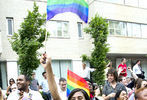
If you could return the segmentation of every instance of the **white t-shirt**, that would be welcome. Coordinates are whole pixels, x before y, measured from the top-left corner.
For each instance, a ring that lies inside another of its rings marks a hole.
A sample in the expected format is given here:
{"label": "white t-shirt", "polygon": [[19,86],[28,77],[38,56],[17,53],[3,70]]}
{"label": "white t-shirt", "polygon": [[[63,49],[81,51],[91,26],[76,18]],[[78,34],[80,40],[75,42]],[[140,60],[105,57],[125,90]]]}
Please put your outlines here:
{"label": "white t-shirt", "polygon": [[[23,100],[44,100],[41,95],[38,91],[34,91],[30,89],[29,88],[29,93],[24,92],[23,96],[24,94]],[[17,90],[11,93],[9,94],[11,95],[9,95],[7,100],[18,100],[20,96],[19,94],[19,90]]]}
{"label": "white t-shirt", "polygon": [[140,66],[136,64],[133,68],[133,73],[137,74],[141,74],[142,73],[141,70]]}
{"label": "white t-shirt", "polygon": [[49,90],[48,83],[47,79],[43,79],[41,83],[40,84],[42,88],[43,93],[44,92],[48,92]]}
{"label": "white t-shirt", "polygon": [[84,70],[83,69],[80,76],[84,78],[89,77],[89,72],[92,72],[96,70],[93,68],[86,67]]}

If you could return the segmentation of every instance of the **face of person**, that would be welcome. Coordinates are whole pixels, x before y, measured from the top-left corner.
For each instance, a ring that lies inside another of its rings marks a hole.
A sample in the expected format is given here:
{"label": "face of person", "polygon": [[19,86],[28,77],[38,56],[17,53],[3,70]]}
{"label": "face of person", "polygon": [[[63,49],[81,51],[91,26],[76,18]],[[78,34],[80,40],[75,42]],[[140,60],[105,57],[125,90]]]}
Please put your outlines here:
{"label": "face of person", "polygon": [[123,90],[120,94],[120,95],[118,100],[127,100],[127,93],[124,91]]}
{"label": "face of person", "polygon": [[32,78],[34,79],[35,78],[35,74],[32,74]]}
{"label": "face of person", "polygon": [[76,92],[71,98],[71,100],[86,100],[82,92],[78,91],[80,92]]}
{"label": "face of person", "polygon": [[84,63],[82,65],[84,70],[86,68],[86,64]]}
{"label": "face of person", "polygon": [[66,91],[66,87],[67,83],[66,81],[61,81],[59,84],[60,87],[62,91]]}
{"label": "face of person", "polygon": [[43,76],[46,80],[47,78],[47,74],[45,73],[44,72]]}
{"label": "face of person", "polygon": [[125,60],[124,58],[123,63],[126,64],[126,59]]}
{"label": "face of person", "polygon": [[18,75],[17,84],[18,90],[21,90],[19,91],[23,90],[24,91],[28,86],[29,85],[27,81],[25,80],[25,76],[24,75],[20,75],[19,77]]}
{"label": "face of person", "polygon": [[9,83],[11,85],[15,83],[14,80],[10,80]]}
{"label": "face of person", "polygon": [[139,60],[137,64],[140,65],[141,62]]}
{"label": "face of person", "polygon": [[122,80],[122,84],[126,86],[127,86],[127,82],[126,77],[123,77]]}
{"label": "face of person", "polygon": [[143,88],[147,85],[147,81],[142,81],[141,86],[141,88]]}
{"label": "face of person", "polygon": [[93,92],[93,86],[92,85],[88,80],[87,83],[89,86],[90,93],[91,92]]}
{"label": "face of person", "polygon": [[114,76],[113,74],[108,74],[108,76],[107,77],[109,82],[112,83],[115,81]]}
{"label": "face of person", "polygon": [[145,89],[144,90],[139,92],[138,96],[138,100],[147,100],[147,88]]}

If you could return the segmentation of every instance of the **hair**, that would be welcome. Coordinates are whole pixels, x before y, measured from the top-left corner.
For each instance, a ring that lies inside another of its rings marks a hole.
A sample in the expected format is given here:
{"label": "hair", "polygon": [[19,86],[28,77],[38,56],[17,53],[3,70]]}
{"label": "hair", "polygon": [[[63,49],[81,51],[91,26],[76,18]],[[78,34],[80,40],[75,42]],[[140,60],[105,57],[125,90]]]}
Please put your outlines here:
{"label": "hair", "polygon": [[0,99],[1,100],[5,100],[3,98],[3,94],[1,88],[0,89],[0,94],[1,92]]}
{"label": "hair", "polygon": [[141,88],[141,85],[143,80],[141,78],[137,78],[139,79],[135,80],[134,85],[136,88],[137,89]]}
{"label": "hair", "polygon": [[66,81],[66,79],[61,77],[59,80],[59,84],[62,80],[63,82]]}
{"label": "hair", "polygon": [[68,100],[72,100],[71,99],[76,92],[82,92],[86,100],[90,100],[90,98],[86,92],[87,91],[85,91],[82,89],[77,88],[73,90],[72,90],[68,97]]}
{"label": "hair", "polygon": [[125,61],[123,60],[127,58],[123,58],[122,57],[121,62]]}
{"label": "hair", "polygon": [[135,64],[136,64],[141,60],[137,60]]}
{"label": "hair", "polygon": [[[122,91],[123,91],[125,90],[120,89],[122,90],[118,90],[115,96],[115,100],[117,100],[117,97],[118,99],[120,95]],[[126,92],[127,91],[125,91],[125,92]]]}
{"label": "hair", "polygon": [[15,83],[15,80],[12,78],[10,79],[9,80],[9,84],[11,80],[12,81]]}
{"label": "hair", "polygon": [[43,72],[42,75],[43,77],[46,72]]}
{"label": "hair", "polygon": [[107,78],[108,76],[108,74],[113,74],[114,76],[115,81],[117,82],[118,80],[118,75],[117,71],[113,68],[109,69],[107,73]]}

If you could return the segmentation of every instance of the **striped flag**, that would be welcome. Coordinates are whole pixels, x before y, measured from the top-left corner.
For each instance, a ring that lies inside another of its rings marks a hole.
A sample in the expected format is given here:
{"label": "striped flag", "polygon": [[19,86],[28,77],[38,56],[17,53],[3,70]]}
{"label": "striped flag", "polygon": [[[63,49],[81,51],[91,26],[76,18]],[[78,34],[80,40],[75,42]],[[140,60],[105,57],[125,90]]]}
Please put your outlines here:
{"label": "striped flag", "polygon": [[67,72],[67,95],[68,97],[70,93],[73,89],[78,88],[85,90],[90,97],[90,95],[89,86],[84,78],[81,77],[69,70]]}
{"label": "striped flag", "polygon": [[88,22],[88,5],[86,1],[84,0],[48,0],[47,3],[47,20],[49,20],[55,16],[56,15],[60,13],[68,12],[72,12],[76,14],[86,23]]}

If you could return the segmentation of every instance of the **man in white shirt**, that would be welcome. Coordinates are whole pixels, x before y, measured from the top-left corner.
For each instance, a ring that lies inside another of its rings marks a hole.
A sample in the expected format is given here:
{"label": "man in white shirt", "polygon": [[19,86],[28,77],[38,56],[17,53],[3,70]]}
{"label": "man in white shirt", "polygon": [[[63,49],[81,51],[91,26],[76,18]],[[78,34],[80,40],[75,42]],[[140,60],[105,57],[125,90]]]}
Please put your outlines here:
{"label": "man in white shirt", "polygon": [[67,82],[65,78],[60,78],[59,81],[59,89],[58,90],[60,97],[63,97],[60,99],[65,100],[67,99],[66,91],[67,87]]}
{"label": "man in white shirt", "polygon": [[82,66],[83,69],[80,76],[84,78],[89,78],[89,72],[92,72],[96,70],[97,69],[86,67],[86,63],[84,62],[83,61]]}
{"label": "man in white shirt", "polygon": [[47,99],[44,100],[51,100],[52,96],[51,98],[51,93],[50,93],[48,85],[47,76],[46,72],[43,72],[42,75],[44,78],[41,83],[40,86],[43,92],[43,96]]}
{"label": "man in white shirt", "polygon": [[7,100],[43,100],[43,99],[40,93],[37,91],[30,90],[29,87],[30,81],[28,77],[24,75],[20,75],[19,77],[18,75],[17,84],[17,88],[19,89],[13,92],[9,95]]}

